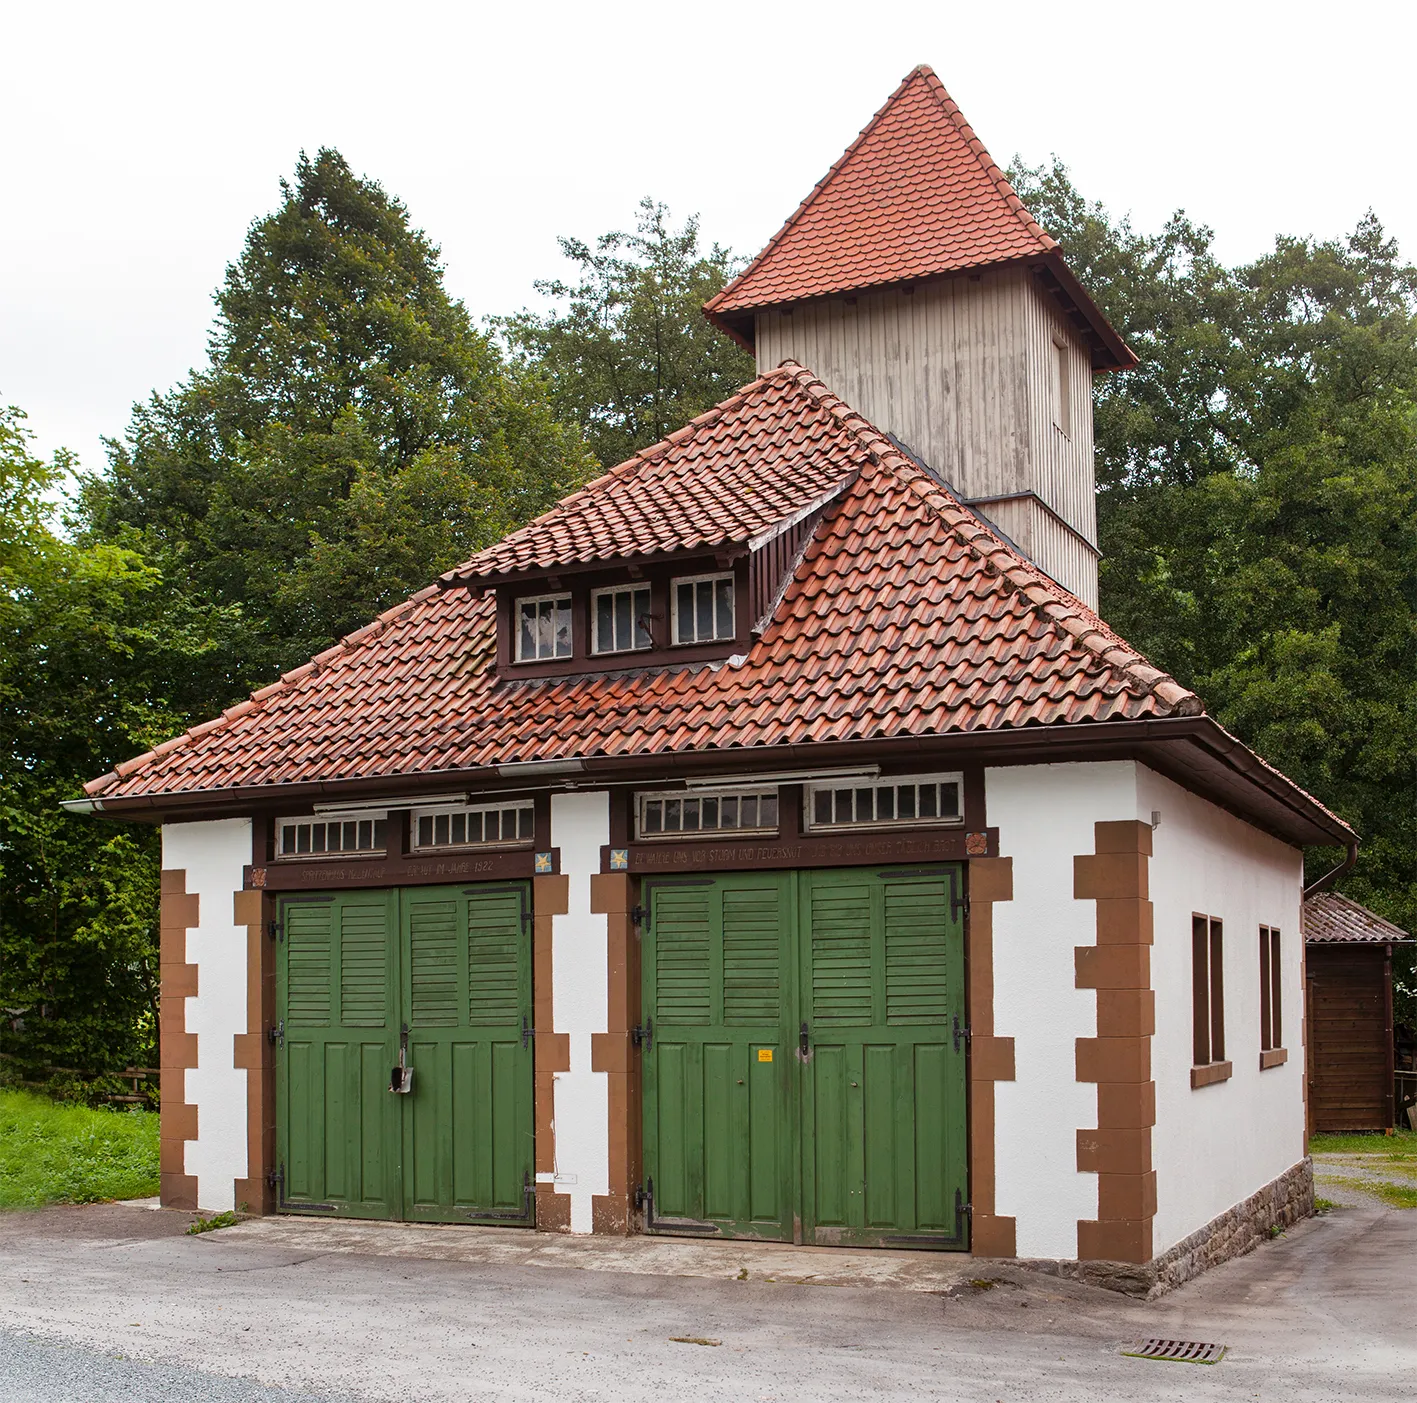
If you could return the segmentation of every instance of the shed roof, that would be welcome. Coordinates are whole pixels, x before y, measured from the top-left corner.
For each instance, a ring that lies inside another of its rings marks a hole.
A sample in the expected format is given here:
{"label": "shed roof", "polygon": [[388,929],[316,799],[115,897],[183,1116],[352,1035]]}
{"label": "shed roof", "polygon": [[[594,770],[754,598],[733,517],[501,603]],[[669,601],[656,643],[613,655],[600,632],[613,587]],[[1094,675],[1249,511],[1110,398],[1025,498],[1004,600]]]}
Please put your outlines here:
{"label": "shed roof", "polygon": [[1415,939],[1412,935],[1358,903],[1336,892],[1322,892],[1304,901],[1302,913],[1303,936],[1307,944],[1360,944],[1409,943]]}
{"label": "shed roof", "polygon": [[1002,264],[1033,261],[1047,267],[1066,302],[1093,334],[1095,363],[1106,369],[1135,364],[1135,358],[1064,264],[1057,242],[1035,221],[931,68],[922,64],[911,71],[863,131],[745,270],[704,306],[711,321],[745,341],[751,341],[751,310],[809,298],[860,291]]}

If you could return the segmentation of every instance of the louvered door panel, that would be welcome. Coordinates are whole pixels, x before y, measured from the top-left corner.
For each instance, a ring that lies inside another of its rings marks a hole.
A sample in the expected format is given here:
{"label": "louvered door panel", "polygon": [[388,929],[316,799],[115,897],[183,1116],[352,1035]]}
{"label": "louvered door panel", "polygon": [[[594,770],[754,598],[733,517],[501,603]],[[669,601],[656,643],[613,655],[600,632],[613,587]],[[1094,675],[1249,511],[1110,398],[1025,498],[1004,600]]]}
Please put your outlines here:
{"label": "louvered door panel", "polygon": [[277,1135],[279,1162],[284,1168],[280,1206],[289,1211],[315,1211],[359,1217],[395,1217],[398,1158],[398,1119],[386,1089],[396,1054],[397,991],[391,959],[397,898],[393,892],[377,891],[282,898],[278,911],[277,1006],[285,1038],[277,1050]]}
{"label": "louvered door panel", "polygon": [[527,1190],[533,1171],[532,1054],[529,1024],[531,1009],[531,910],[528,884],[517,882],[454,888],[416,889],[402,893],[404,957],[409,974],[408,1024],[414,1090],[404,1100],[404,1217],[419,1221],[530,1224],[533,1210]]}
{"label": "louvered door panel", "polygon": [[650,917],[642,938],[643,1004],[653,1019],[652,1041],[644,1056],[644,1155],[647,1182],[653,1185],[649,1225],[652,1230],[780,1240],[791,1237],[790,1039],[784,1026],[791,961],[791,879],[779,874],[742,875],[646,883]]}

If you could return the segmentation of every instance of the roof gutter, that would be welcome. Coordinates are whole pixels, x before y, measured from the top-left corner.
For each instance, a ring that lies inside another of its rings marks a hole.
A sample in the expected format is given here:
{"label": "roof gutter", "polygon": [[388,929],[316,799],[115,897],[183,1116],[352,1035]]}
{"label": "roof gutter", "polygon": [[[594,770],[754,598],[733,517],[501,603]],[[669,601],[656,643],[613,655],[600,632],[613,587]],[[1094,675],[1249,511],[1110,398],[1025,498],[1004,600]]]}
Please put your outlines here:
{"label": "roof gutter", "polygon": [[1348,841],[1346,855],[1338,865],[1303,890],[1302,899],[1306,900],[1330,888],[1334,883],[1353,869],[1358,859],[1359,844],[1356,838]]}

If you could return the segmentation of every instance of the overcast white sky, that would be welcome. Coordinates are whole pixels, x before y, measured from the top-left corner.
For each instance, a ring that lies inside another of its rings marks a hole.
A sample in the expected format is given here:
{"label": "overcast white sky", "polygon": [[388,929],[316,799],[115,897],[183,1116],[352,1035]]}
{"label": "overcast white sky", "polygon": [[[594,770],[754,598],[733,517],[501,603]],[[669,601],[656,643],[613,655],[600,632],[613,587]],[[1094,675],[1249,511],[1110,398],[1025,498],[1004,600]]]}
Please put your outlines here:
{"label": "overcast white sky", "polygon": [[850,4],[674,3],[318,3],[314,0],[23,4],[5,0],[0,12],[5,60],[0,96],[0,400],[26,408],[42,449],[71,446],[90,468],[103,463],[100,436],[123,431],[132,402],[175,383],[203,359],[213,291],[252,219],[272,209],[299,150],[331,145],[402,200],[443,250],[449,287],[477,317],[533,302],[532,280],[562,271],[554,236],[627,226],[644,193],[701,216],[706,235],[755,253],[916,62],[932,64],[996,159],[1063,157],[1084,191],[1151,229],[1177,206],[1215,227],[1220,254],[1233,262],[1262,253],[1277,232],[1340,236],[1372,205],[1410,256],[1417,256],[1417,185],[1412,176],[1412,74],[1417,4],[1370,0],[1342,5],[1246,0],[1086,5],[889,0]]}

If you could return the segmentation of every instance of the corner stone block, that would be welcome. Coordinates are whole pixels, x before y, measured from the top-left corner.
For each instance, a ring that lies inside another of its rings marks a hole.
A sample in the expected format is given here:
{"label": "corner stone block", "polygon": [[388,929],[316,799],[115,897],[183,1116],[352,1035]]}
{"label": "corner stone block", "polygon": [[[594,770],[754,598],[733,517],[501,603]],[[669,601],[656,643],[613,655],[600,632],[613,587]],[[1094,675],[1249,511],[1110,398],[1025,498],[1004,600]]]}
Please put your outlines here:
{"label": "corner stone block", "polygon": [[631,878],[628,873],[593,873],[590,878],[590,911],[596,914],[627,914],[633,907]]}
{"label": "corner stone block", "polygon": [[1081,1172],[1093,1172],[1102,1175],[1120,1175],[1151,1172],[1152,1136],[1150,1128],[1113,1129],[1080,1129],[1076,1132],[1077,1150],[1077,1169]]}
{"label": "corner stone block", "polygon": [[233,893],[233,925],[260,926],[263,922],[263,892],[259,890],[244,890]]}
{"label": "corner stone block", "polygon": [[1098,1106],[1098,1127],[1105,1130],[1118,1129],[1144,1129],[1154,1126],[1156,1122],[1155,1083],[1151,1082],[1139,1083],[1099,1083],[1097,1088]]}
{"label": "corner stone block", "polygon": [[1097,994],[1097,1026],[1110,1036],[1125,1037],[1151,1037],[1155,1031],[1155,992],[1149,989],[1098,989]]}
{"label": "corner stone block", "polygon": [[1134,852],[1080,854],[1074,857],[1074,898],[1081,900],[1094,899],[1147,898],[1149,894],[1148,883],[1148,857],[1144,854]]}
{"label": "corner stone block", "polygon": [[1151,1039],[1147,1037],[1098,1037],[1094,1038],[1077,1038],[1075,1045],[1076,1077],[1077,1082],[1102,1083],[1142,1083],[1151,1081]]}
{"label": "corner stone block", "polygon": [[1157,1173],[1153,1170],[1145,1173],[1133,1174],[1117,1173],[1098,1175],[1098,1205],[1099,1221],[1152,1219],[1157,1211]]}
{"label": "corner stone block", "polygon": [[1152,1220],[1137,1220],[1094,1221],[1084,1220],[1078,1221],[1078,1256],[1081,1261],[1116,1261],[1140,1264],[1150,1262],[1152,1255]]}
{"label": "corner stone block", "polygon": [[971,1221],[970,1252],[974,1257],[1011,1258],[1017,1255],[1015,1218],[990,1215],[978,1215]]}
{"label": "corner stone block", "polygon": [[1149,946],[1075,946],[1075,983],[1078,988],[1143,991],[1151,988]]}
{"label": "corner stone block", "polygon": [[1139,898],[1125,897],[1121,898],[1101,898],[1096,900],[1096,919],[1097,945],[1152,945],[1154,941],[1154,913],[1151,901]]}
{"label": "corner stone block", "polygon": [[1136,820],[1122,821],[1099,821],[1094,824],[1096,853],[1139,853],[1148,856],[1153,855],[1153,835],[1149,824]]}
{"label": "corner stone block", "polygon": [[976,1037],[971,1040],[970,1048],[971,1064],[971,1080],[978,1082],[1015,1081],[1015,1041],[1013,1037]]}

